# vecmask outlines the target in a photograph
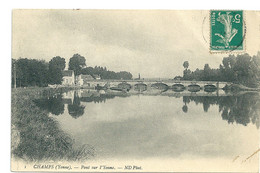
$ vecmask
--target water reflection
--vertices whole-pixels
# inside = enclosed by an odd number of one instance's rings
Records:
[[[188,113],[189,107],[190,102],[195,102],[197,106],[202,105],[204,112],[208,112],[211,106],[218,105],[220,114],[221,114],[223,120],[225,120],[229,123],[233,123],[235,122],[246,126],[247,124],[252,123],[259,127],[259,109],[260,105],[259,100],[259,93],[246,93],[238,94],[231,96],[227,92],[226,95],[219,96],[215,96],[209,93],[202,96],[193,96],[192,93],[190,95],[184,94],[182,98],[184,105],[182,106],[182,110],[184,113]],[[86,104],[82,104],[91,102],[98,103],[106,102],[107,99],[112,99],[116,97],[129,97],[130,95],[122,92],[118,92],[106,93],[101,94],[100,92],[89,90],[79,90],[77,91],[71,91],[66,93],[60,94],[50,97],[34,100],[35,104],[41,108],[49,112],[54,115],[59,115],[64,113],[64,109],[67,109],[69,115],[76,119],[83,115],[86,108]],[[168,94],[168,96],[179,98],[182,95],[172,95]],[[163,95],[167,97],[167,94]]]
[[[55,96],[39,99],[34,100],[34,103],[41,108],[48,111],[49,112],[55,115],[59,115],[64,113],[64,108],[63,99],[61,94]]]
[[[81,105],[80,99],[77,92],[74,92],[74,98],[72,104],[69,104],[68,107],[68,111],[71,116],[76,119],[77,118],[83,115],[84,113],[85,106]]]
[[[103,94],[101,94],[98,92],[90,90],[79,90],[77,91],[70,91],[62,94],[58,94],[51,96],[47,96],[44,98],[39,99],[35,99],[34,102],[36,105],[42,109],[47,111],[52,114],[56,115],[60,115],[64,113],[64,109],[67,109],[68,113],[74,118],[76,119],[83,115],[84,115],[84,111],[87,107],[81,104],[84,102],[90,102],[99,103],[106,102],[107,99],[112,99],[116,97],[124,97],[128,96],[123,93]]]
[[[188,108],[187,103],[191,102],[189,101],[191,100],[187,99],[187,97],[183,96],[183,101],[185,105],[183,105],[182,110],[185,114],[186,113],[188,112]]]
[[[114,91],[77,90],[64,93],[59,96],[51,96],[57,98],[61,97],[59,104],[64,105],[64,113],[59,116],[53,115],[46,105],[41,108],[49,111],[48,117],[58,123],[60,130],[69,135],[74,140],[73,147],[78,148],[87,144],[95,149],[95,159],[107,160],[120,159],[124,160],[157,158],[160,160],[167,158],[189,160],[190,158],[198,160],[213,159],[224,159],[232,161],[236,155],[240,155],[240,158],[246,158],[259,148],[258,140],[259,112],[259,97],[258,93],[227,93],[221,92],[211,93],[203,92],[186,92],[178,93],[169,90],[160,94],[156,93],[138,94]],[[50,95],[48,100],[35,100],[38,104],[51,99]],[[70,110],[69,105],[74,105],[76,110]]]
[[[183,108],[183,112],[187,112],[188,108],[189,107],[185,107],[191,102],[195,102],[196,104],[197,105],[202,104],[204,112],[208,112],[208,109],[209,111],[211,105],[218,105],[219,107],[219,112],[221,113],[222,119],[228,121],[228,123],[233,123],[235,122],[246,126],[247,124],[252,123],[256,125],[258,129],[259,127],[259,121],[260,109],[259,111],[260,106],[259,97],[258,93],[247,93],[243,94],[234,96],[225,96],[221,97],[213,96],[183,96],[183,101],[184,105]]]

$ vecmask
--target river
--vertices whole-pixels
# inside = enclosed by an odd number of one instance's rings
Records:
[[[120,92],[113,92],[109,93],[90,90],[77,90],[53,96],[48,98],[38,99],[36,103],[49,111],[49,116],[57,121],[61,129],[73,138],[75,147],[79,147],[83,145],[88,145],[93,147],[95,151],[95,160],[137,160],[151,163],[149,160],[173,160],[173,163],[187,163],[195,160],[199,163],[223,162],[248,162],[247,158],[259,148],[259,97],[258,93],[238,93],[233,95],[222,93],[221,96],[210,93],[198,94],[194,93],[186,94],[177,94],[172,91],[162,94],[131,94]],[[249,162],[254,162],[257,167],[258,157],[253,155]]]

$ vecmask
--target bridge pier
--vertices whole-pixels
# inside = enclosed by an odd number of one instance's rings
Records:
[[[124,89],[124,87],[130,88],[133,89],[137,88],[137,89],[141,87],[142,89],[146,88],[146,90],[150,90],[155,89],[159,90],[172,89],[183,90],[181,89],[209,90],[216,90],[224,88],[228,83],[226,82],[206,81],[176,81],[172,80],[162,81],[143,81],[129,80],[123,81],[119,80],[117,81],[102,80],[98,81],[89,81],[87,85],[94,88],[98,86],[105,86]]]

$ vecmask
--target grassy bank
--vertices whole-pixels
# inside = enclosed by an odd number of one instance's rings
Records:
[[[19,88],[15,89],[12,89],[12,102],[11,104],[12,108],[11,113],[12,111],[11,125],[12,123],[12,156],[16,158],[20,158],[24,160],[30,161],[57,160],[85,160],[90,158],[94,156],[94,150],[89,146],[83,146],[77,149],[73,147],[73,139],[65,133],[60,129],[58,123],[52,118],[48,116],[48,112],[39,108],[34,104],[33,100],[39,98],[43,96],[49,96],[57,93],[61,93],[72,89],[70,88],[59,88],[55,89],[49,88]]]

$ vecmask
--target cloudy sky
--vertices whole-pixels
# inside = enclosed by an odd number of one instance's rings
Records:
[[[86,62],[87,66],[106,66],[109,70],[118,71],[130,71],[136,78],[140,72],[142,77],[173,77],[177,75],[182,75],[184,60],[189,61],[191,69],[202,68],[205,63],[209,63],[210,67],[218,67],[222,60],[223,54],[209,54],[209,11],[188,11],[128,10],[13,10],[12,58],[29,58],[42,59],[49,61],[52,57],[59,56],[65,58],[67,63],[73,54],[78,53],[86,58]],[[247,50],[252,54],[256,54],[259,49],[259,44],[253,48],[247,46]],[[249,23],[258,23],[255,32],[259,31],[259,16],[257,22],[250,17]],[[247,16],[253,15],[251,13]],[[260,38],[258,34],[257,38]]]

